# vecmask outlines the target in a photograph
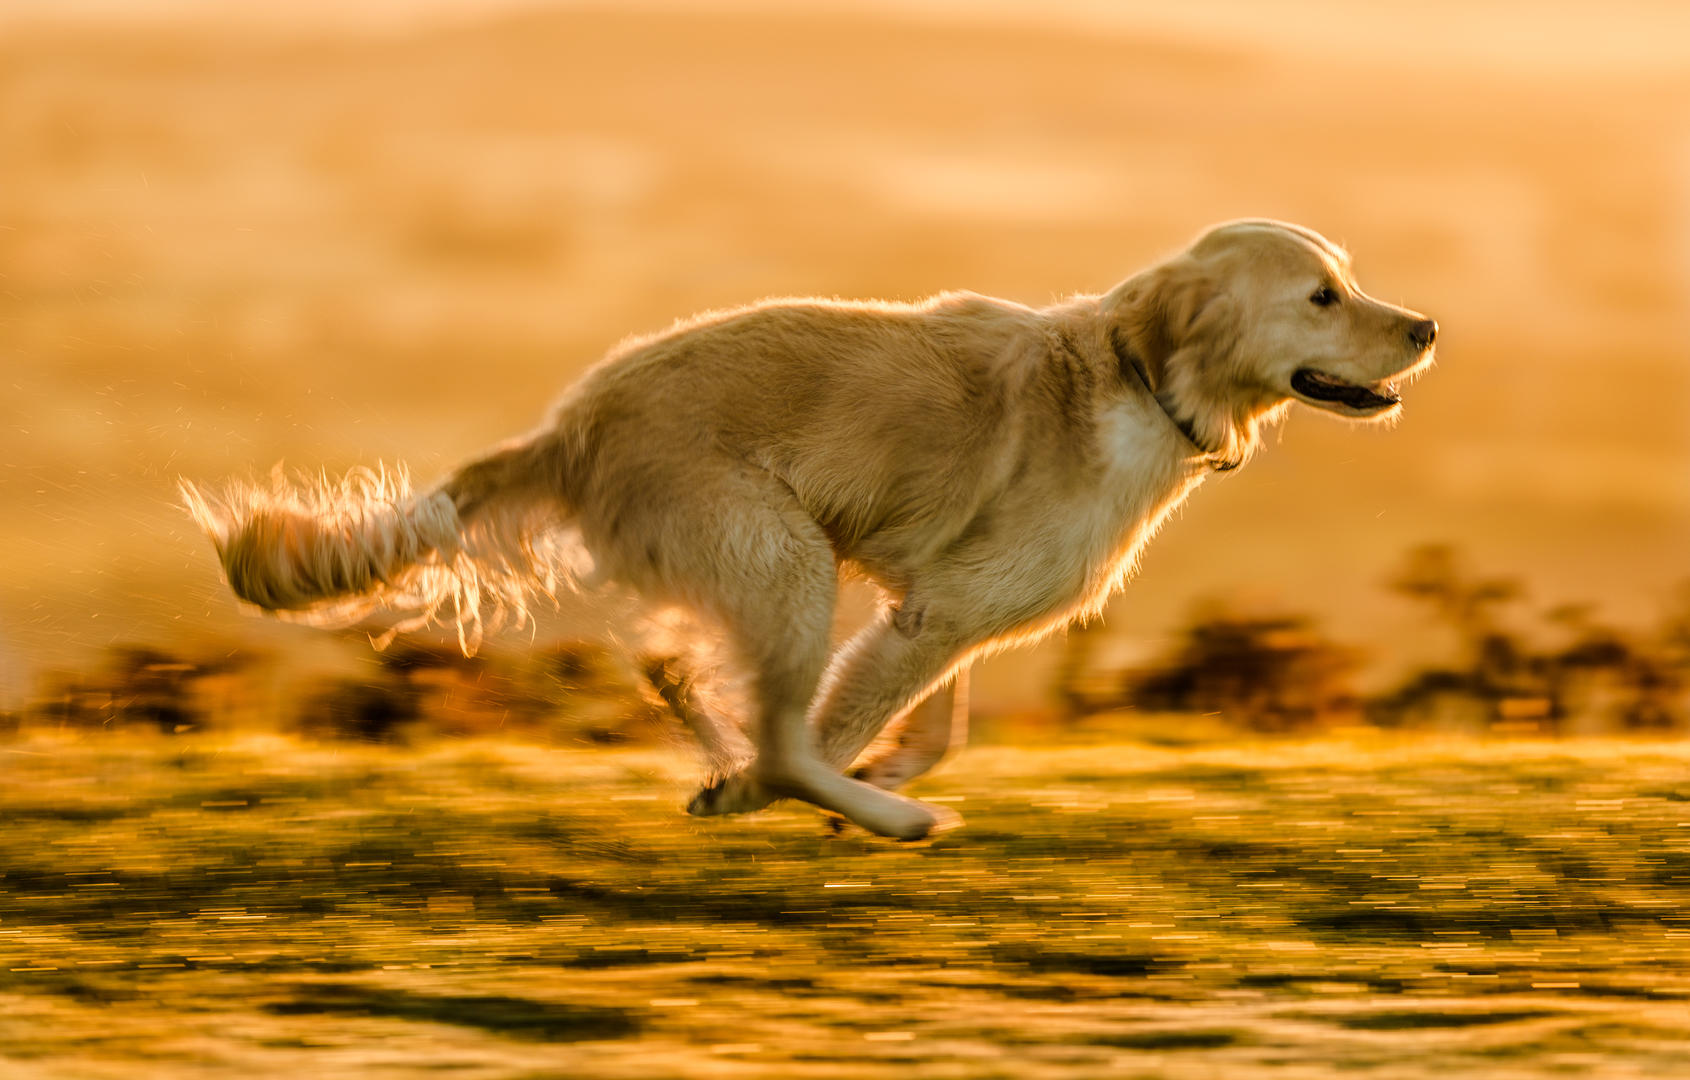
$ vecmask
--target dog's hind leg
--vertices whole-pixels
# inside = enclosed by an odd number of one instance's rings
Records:
[[[950,752],[966,745],[968,734],[969,668],[958,668],[951,682],[936,691],[887,728],[863,755],[863,763],[850,773],[853,777],[887,790],[895,790],[930,771]]]
[[[709,694],[701,694],[699,684],[683,657],[658,656],[646,658],[641,672],[654,691],[676,719],[692,734],[711,769],[716,772],[724,772],[747,761],[752,754],[741,733],[731,725],[724,723],[709,701]]]

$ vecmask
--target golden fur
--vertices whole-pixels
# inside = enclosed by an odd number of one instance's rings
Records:
[[[1137,552],[1167,516],[1214,468],[1240,465],[1259,446],[1261,429],[1295,400],[1359,419],[1395,414],[1395,392],[1380,384],[1429,364],[1435,323],[1361,293],[1342,250],[1304,228],[1260,220],[1217,226],[1185,252],[1098,296],[1080,296],[1040,309],[961,292],[909,304],[784,299],[702,316],[621,346],[571,388],[542,428],[462,467],[435,489],[417,496],[392,475],[207,498],[185,485],[191,511],[212,536],[234,592],[261,607],[320,622],[344,621],[387,606],[427,620],[448,606],[472,648],[485,612],[523,618],[532,599],[567,582],[616,580],[660,604],[679,605],[714,620],[751,676],[757,760],[694,798],[693,813],[744,812],[784,795],[809,800],[886,836],[919,837],[947,823],[945,811],[841,774],[879,732],[981,653],[1046,634],[1098,609],[1131,572]],[[830,657],[828,636],[842,566],[878,583],[888,599],[878,618]],[[912,768],[880,759],[862,773],[894,787]],[[567,565],[576,539],[593,560],[590,572]],[[944,736],[926,738],[922,763],[944,751]]]

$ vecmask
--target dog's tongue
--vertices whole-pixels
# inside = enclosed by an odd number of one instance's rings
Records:
[[[1304,395],[1318,400],[1337,401],[1358,409],[1365,409],[1394,403],[1397,399],[1393,389],[1388,388],[1388,394],[1381,394],[1367,387],[1349,383],[1324,374],[1311,368],[1297,370],[1292,379],[1293,388]]]

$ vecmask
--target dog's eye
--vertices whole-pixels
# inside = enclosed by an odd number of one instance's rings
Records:
[[[1310,301],[1318,306],[1325,307],[1335,304],[1340,300],[1339,296],[1331,287],[1323,285],[1310,296]]]

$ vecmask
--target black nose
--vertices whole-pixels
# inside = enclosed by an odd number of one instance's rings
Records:
[[[1408,329],[1408,334],[1412,343],[1419,349],[1423,350],[1429,348],[1434,342],[1437,331],[1437,323],[1433,320],[1428,318],[1419,320],[1411,324]]]

